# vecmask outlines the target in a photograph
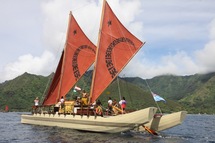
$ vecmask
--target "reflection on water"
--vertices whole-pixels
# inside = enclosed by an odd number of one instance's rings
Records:
[[[69,142],[73,143],[137,143],[141,142],[148,143],[154,142],[157,143],[163,142],[164,143],[185,143],[183,142],[193,143],[202,142],[215,143],[215,116],[211,115],[188,115],[182,125],[173,128],[165,131],[160,132],[160,136],[153,136],[145,132],[141,132],[143,133],[132,131],[123,133],[111,134],[96,133],[79,131],[70,129],[55,127],[50,127],[40,126],[21,124],[20,121],[20,116],[22,113],[11,112],[13,113],[0,113],[0,143],[14,142],[27,143],[36,143],[40,142],[57,143],[65,143]]]

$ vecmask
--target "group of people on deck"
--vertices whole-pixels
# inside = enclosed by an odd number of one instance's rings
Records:
[[[89,94],[84,90],[82,90],[82,94],[81,92],[82,97],[77,96],[79,97],[76,97],[76,105],[88,105],[89,98]]]
[[[108,102],[108,108],[106,110],[107,115],[116,115],[120,113],[124,114],[125,113],[126,103],[125,97],[122,97],[122,98],[118,103],[116,99],[112,100],[111,97],[109,97]],[[84,92],[86,91],[84,89],[82,92],[82,97],[77,97],[76,101],[76,105],[88,105],[89,97],[88,93]],[[94,110],[97,116],[98,115],[103,116],[103,111],[102,107],[103,108],[100,100],[99,100],[95,101],[95,102],[91,104],[94,109]]]
[[[119,102],[118,104],[115,98],[113,101],[110,96],[109,98],[108,103],[108,105],[107,114],[111,114],[110,115],[114,114],[116,115],[120,112],[123,114],[127,112],[125,112],[126,104],[127,104],[125,98],[126,97],[122,97],[122,98]]]
[[[113,99],[112,101],[111,97],[109,97],[108,102],[108,108],[106,110],[106,114],[109,115],[116,115],[120,113],[124,114],[125,113],[126,103],[125,97],[122,97],[122,98],[118,103],[116,99]],[[77,97],[75,103],[75,105],[88,105],[89,100],[89,96],[84,89],[81,93],[82,97]],[[103,112],[102,105],[100,100],[98,100],[91,104],[97,116],[98,115],[103,116]],[[59,110],[59,107],[63,108],[65,100],[63,96],[59,99],[59,100],[55,105],[56,108],[57,106]],[[39,101],[38,97],[34,100],[36,108],[39,106]]]
[[[106,110],[106,114],[109,115],[116,115],[120,113],[124,114],[127,112],[125,111],[126,105],[127,104],[124,96],[123,98],[119,101],[119,104],[116,99],[112,100],[111,97],[109,97],[108,102],[108,108]],[[102,107],[100,100],[99,100],[93,104],[97,105],[95,107],[95,111],[97,115],[99,115],[103,116],[103,112]]]

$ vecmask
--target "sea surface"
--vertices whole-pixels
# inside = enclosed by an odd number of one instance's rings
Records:
[[[20,123],[21,119],[21,114],[25,114],[20,112],[12,112],[4,113],[0,112],[0,143],[68,143],[128,143],[215,143],[215,115],[188,115],[182,125],[177,126],[173,128],[160,132],[158,136],[154,136],[149,134],[145,132],[139,132],[131,131],[122,133],[112,134],[96,133],[79,131],[75,130],[56,127],[50,127],[30,125],[22,124]]]

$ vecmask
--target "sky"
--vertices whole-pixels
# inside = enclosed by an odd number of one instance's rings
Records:
[[[129,31],[146,43],[138,53],[119,75],[129,77],[152,78],[156,76],[167,74],[180,75],[180,76],[191,75],[198,73],[206,73],[215,71],[215,7],[215,0],[131,0],[107,0],[113,11]],[[47,76],[56,69],[61,53],[64,47],[68,21],[69,12],[71,11],[84,32],[95,45],[97,44],[97,36],[101,14],[102,0],[21,0],[0,0],[0,68],[0,83],[13,79],[25,72],[33,74]]]

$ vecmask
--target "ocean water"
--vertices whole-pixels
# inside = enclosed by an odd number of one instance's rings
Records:
[[[158,136],[153,136],[145,132],[140,133],[140,132],[131,131],[123,133],[112,134],[96,133],[79,131],[75,130],[56,127],[50,127],[20,124],[21,118],[22,113],[18,112],[9,112],[7,113],[0,113],[0,143],[215,143],[215,115],[188,115],[182,125],[177,126],[173,128],[160,132]]]

